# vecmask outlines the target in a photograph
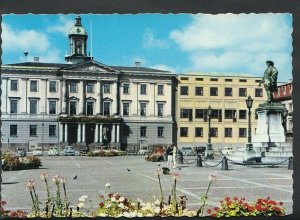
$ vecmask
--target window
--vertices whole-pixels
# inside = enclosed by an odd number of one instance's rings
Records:
[[[16,100],[10,100],[10,113],[16,114],[18,110],[18,106],[16,105],[18,105],[18,101]]]
[[[94,103],[93,101],[88,101],[87,104],[86,114],[89,115],[93,115]]]
[[[37,136],[37,125],[30,125],[30,136]]]
[[[218,128],[211,128],[210,133],[211,131],[211,137],[218,137]]]
[[[192,121],[193,119],[192,109],[180,109],[180,118],[189,118],[189,121]]]
[[[56,136],[56,125],[49,125],[49,136]]]
[[[30,114],[37,114],[37,100],[30,100]]]
[[[188,95],[188,86],[181,86],[180,89],[180,94],[183,95]]]
[[[110,109],[110,107],[111,103],[106,101],[105,103],[104,101],[104,109],[103,114],[106,115],[110,115],[111,114]]]
[[[77,83],[75,82],[70,82],[70,92],[76,93],[77,91]]]
[[[129,84],[123,84],[123,94],[129,94]]]
[[[245,79],[240,79],[239,82],[247,82],[247,80]]]
[[[163,95],[164,93],[164,85],[158,85],[158,95]]]
[[[164,104],[160,103],[157,104],[158,110],[158,116],[163,116],[164,114],[164,110],[163,112],[164,108]]]
[[[195,112],[195,118],[204,118],[202,119],[207,118],[207,109],[196,109]]]
[[[180,137],[188,137],[188,127],[180,127]]]
[[[242,97],[246,97],[247,93],[247,89],[245,88],[239,88],[239,96]]]
[[[203,78],[196,78],[196,81],[203,81]]]
[[[30,81],[30,92],[37,92],[37,81]]]
[[[49,84],[49,92],[56,92],[57,91],[56,86],[57,85],[56,81],[50,81]]]
[[[255,118],[257,121],[258,117],[258,114],[256,112],[255,114]]]
[[[203,137],[203,128],[201,127],[196,127],[195,130],[195,137]]]
[[[225,108],[225,119],[232,119],[236,118],[236,110],[226,110]]]
[[[104,83],[103,86],[103,93],[110,93],[111,91],[110,92],[111,85],[108,83]]]
[[[157,129],[158,133],[158,137],[163,137],[164,135],[163,131],[164,133],[164,127],[158,127],[158,131]]]
[[[146,113],[146,111],[147,103],[140,103],[140,116],[146,116],[147,111]]]
[[[141,84],[140,87],[140,91],[141,89],[140,94],[142,94],[146,95],[147,93],[147,85],[145,84]]]
[[[225,79],[225,82],[232,82],[234,80],[230,79]]]
[[[232,137],[232,128],[225,128],[225,137]]]
[[[141,126],[140,129],[140,137],[146,137],[146,135],[147,127],[145,126]]]
[[[225,96],[232,96],[232,88],[225,88]]]
[[[211,78],[210,81],[218,81],[218,79],[216,78]]]
[[[256,88],[255,91],[255,97],[263,97],[263,89],[260,89]]]
[[[179,79],[184,80],[189,80],[189,78],[187,77],[182,77]]]
[[[210,96],[218,96],[218,88],[216,87],[211,87],[210,90]]]
[[[247,129],[245,128],[239,128],[239,137],[246,137],[246,135]]]
[[[214,119],[218,119],[221,123],[222,119],[222,110],[220,109],[212,109],[212,113],[211,118]]]
[[[56,114],[56,101],[49,101],[49,114]]]
[[[11,80],[11,91],[17,91],[18,89],[18,81],[16,80]]]
[[[86,92],[89,93],[93,93],[94,91],[94,83],[88,82],[86,85]]]
[[[256,83],[260,83],[262,81],[260,80],[255,80]]]
[[[195,95],[198,96],[203,96],[203,87],[195,87]]]
[[[247,114],[246,110],[239,110],[239,119],[246,119],[247,118]]]
[[[17,136],[17,125],[10,125],[10,136]]]
[[[128,116],[129,114],[129,103],[123,103],[123,115]]]
[[[76,109],[77,101],[70,101],[70,114],[72,115],[76,115]]]

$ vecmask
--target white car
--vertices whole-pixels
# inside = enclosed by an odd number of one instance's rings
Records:
[[[59,156],[59,151],[57,147],[55,146],[51,147],[50,146],[48,153],[49,156]]]
[[[41,147],[37,147],[33,150],[33,154],[31,155],[36,156],[43,156],[43,151]]]
[[[221,150],[222,154],[225,155],[231,155],[234,151],[232,147],[223,147],[225,148]]]

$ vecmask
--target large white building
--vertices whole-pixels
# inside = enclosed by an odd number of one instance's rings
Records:
[[[37,145],[45,147],[52,145],[91,145],[113,144],[122,148],[131,147],[137,148],[142,144],[152,145],[161,144],[170,144],[176,141],[173,136],[175,125],[175,91],[176,77],[171,72],[142,67],[138,62],[134,67],[114,66],[109,66],[96,61],[91,57],[87,55],[87,34],[81,23],[81,18],[77,16],[74,25],[71,29],[69,35],[70,55],[65,57],[66,63],[44,63],[37,61],[2,65],[1,69],[2,91],[1,100],[2,140],[3,146],[25,148]]]

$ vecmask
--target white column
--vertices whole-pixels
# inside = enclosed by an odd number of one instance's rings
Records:
[[[65,138],[64,142],[68,142],[68,125],[69,124],[65,123],[64,130],[65,134]]]
[[[66,113],[66,104],[67,100],[65,99],[66,95],[66,88],[67,90],[66,86],[66,82],[64,79],[62,82],[62,112],[65,113]]]
[[[77,142],[80,143],[81,141],[81,125],[82,124],[78,123],[77,134]]]
[[[116,131],[117,135],[116,138],[116,142],[119,143],[120,142],[119,137],[120,139],[120,126],[118,123],[116,126]]]
[[[85,124],[82,124],[82,142],[85,142]]]
[[[103,126],[104,125],[100,124],[99,132],[99,136],[100,136],[99,142],[100,142],[104,141],[102,139],[103,132],[102,134],[103,130]]]
[[[111,143],[115,143],[116,142],[115,139],[115,124],[112,125],[111,136]]]
[[[97,143],[98,141],[98,134],[99,136],[98,128],[99,124],[95,124],[95,129],[94,142]]]
[[[59,123],[59,142],[63,142],[63,132],[64,132],[63,128],[63,124],[61,123]]]

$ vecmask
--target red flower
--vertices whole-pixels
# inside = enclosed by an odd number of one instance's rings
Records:
[[[229,201],[231,199],[229,197],[225,197],[225,201]]]
[[[283,204],[284,203],[280,201],[279,204],[280,205],[282,206]]]
[[[234,197],[233,200],[237,201],[238,199],[238,197]]]
[[[218,216],[214,213],[209,216],[213,217],[217,217]]]
[[[216,211],[218,211],[220,209],[217,207],[212,208]]]
[[[101,201],[99,204],[100,207],[103,207],[104,205],[103,201],[102,203]]]
[[[111,192],[110,194],[109,192],[108,197],[111,198],[113,194]]]
[[[207,212],[209,214],[211,214],[212,210],[210,209],[208,209]]]
[[[255,209],[251,206],[248,206],[247,204],[247,210],[250,212],[254,210]]]
[[[229,201],[225,204],[228,206],[229,206],[233,203],[230,201]]]

